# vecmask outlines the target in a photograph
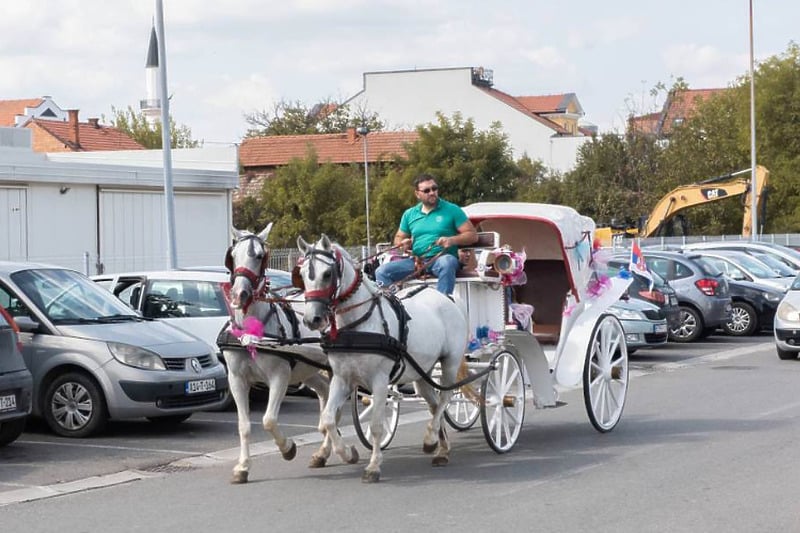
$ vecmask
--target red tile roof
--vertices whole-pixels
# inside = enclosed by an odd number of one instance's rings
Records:
[[[74,146],[74,139],[73,126],[67,121],[58,121],[42,119],[33,119],[31,123],[34,123],[76,151],[102,151],[125,150],[140,150],[145,148],[124,132],[113,127],[87,122],[79,122],[79,146]]]
[[[15,115],[23,115],[26,107],[36,107],[40,105],[45,101],[41,98],[35,98],[32,99],[0,100],[0,127],[15,127]]]
[[[546,118],[540,116],[533,112],[518,99],[508,94],[493,88],[480,86],[475,86],[476,88],[485,92],[512,107],[518,111],[529,116],[555,131],[556,133],[564,135],[569,135],[568,131],[560,125]]]
[[[565,104],[567,95],[561,94],[555,95],[525,96],[517,96],[516,99],[529,110],[534,113],[547,113],[566,112]]]
[[[721,94],[728,89],[722,88],[717,88],[713,89],[689,89],[682,91],[677,91],[670,94],[665,103],[661,128],[661,134],[668,134],[677,121],[685,120],[691,117],[694,113],[699,105],[713,96]]]
[[[303,158],[307,156],[309,146],[313,146],[320,162],[328,162],[340,164],[351,163],[364,163],[364,153],[363,138],[355,134],[352,129],[347,132],[332,134],[271,136],[245,138],[240,146],[239,155],[240,164],[244,167],[269,167],[285,165],[295,158]],[[418,137],[417,132],[401,131],[378,131],[367,134],[367,161],[372,162],[391,159],[395,155],[406,156],[404,145],[416,141]]]
[[[637,133],[652,134],[656,134],[658,131],[658,127],[662,113],[660,111],[640,116],[631,116],[629,119],[629,128]]]

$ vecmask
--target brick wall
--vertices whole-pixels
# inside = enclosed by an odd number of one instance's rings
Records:
[[[274,176],[275,170],[271,168],[263,168],[265,169],[249,170],[239,176],[239,190],[234,192],[233,201],[235,203],[246,197],[250,196],[257,197],[262,189],[264,182],[268,179]]]
[[[66,146],[63,142],[54,137],[47,131],[35,124],[31,124],[26,127],[32,130],[32,148],[34,152],[69,152],[73,151],[70,147]]]

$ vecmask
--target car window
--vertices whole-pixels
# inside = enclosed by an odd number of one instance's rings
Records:
[[[651,256],[646,258],[646,263],[649,269],[659,275],[663,278],[668,280],[672,278],[669,273],[670,260]]]
[[[143,316],[154,318],[183,317],[213,317],[228,316],[228,311],[219,282],[190,280],[149,280],[146,300],[143,310]]]
[[[738,262],[754,276],[760,278],[775,278],[779,277],[773,270],[754,256],[751,256],[743,254],[735,259]]]
[[[708,263],[719,269],[722,273],[735,280],[744,280],[748,278],[744,272],[738,267],[725,259],[714,257],[709,257],[707,256],[703,258]]]
[[[714,277],[719,277],[724,273],[718,268],[704,257],[698,256],[693,256],[691,259],[697,264],[703,274],[707,276]]]
[[[688,266],[680,262],[676,261],[674,266],[675,272],[675,279],[682,279],[691,277],[694,275],[694,271]]]

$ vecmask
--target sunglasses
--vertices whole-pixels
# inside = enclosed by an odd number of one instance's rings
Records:
[[[437,186],[432,186],[432,187],[424,189],[418,189],[418,191],[425,194],[429,194],[431,192],[435,192],[439,190],[439,187]]]

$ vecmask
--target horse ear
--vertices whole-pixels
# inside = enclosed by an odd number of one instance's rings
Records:
[[[270,222],[262,232],[258,234],[259,239],[266,243],[269,235],[273,226],[273,222]]]
[[[331,242],[328,236],[327,235],[323,233],[321,236],[320,242],[322,245],[323,249],[328,250],[331,248]]]
[[[307,253],[308,250],[310,246],[302,237],[303,236],[298,236],[297,243],[298,248],[303,254]]]
[[[240,240],[245,233],[245,232],[239,230],[232,226],[231,228],[231,232],[232,238],[236,241]]]

